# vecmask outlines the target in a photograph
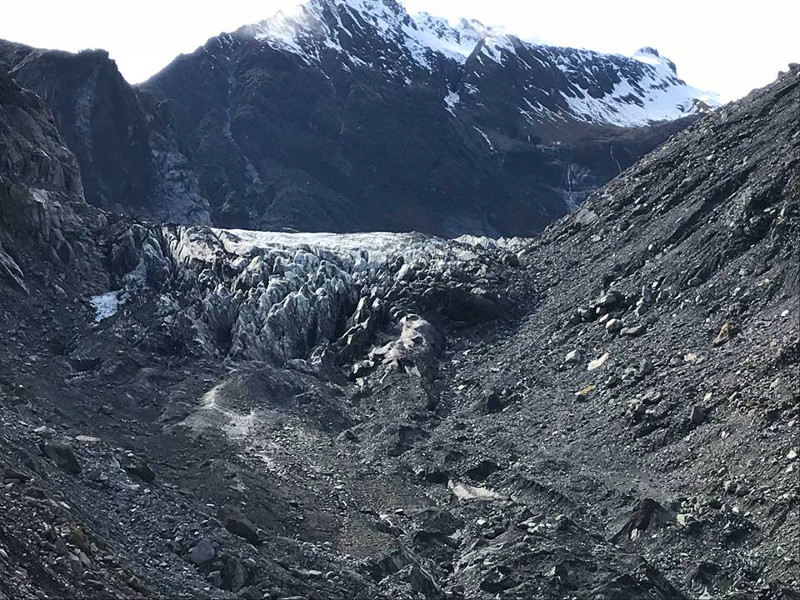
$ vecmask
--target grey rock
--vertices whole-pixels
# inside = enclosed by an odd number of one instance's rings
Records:
[[[223,581],[223,587],[230,590],[235,593],[242,589],[246,585],[248,578],[248,574],[247,570],[238,558],[231,556],[226,560],[222,573]]]
[[[246,540],[252,544],[256,545],[261,542],[255,527],[247,518],[230,516],[226,520],[225,527],[229,532]]]
[[[703,423],[706,419],[706,415],[705,410],[701,407],[697,405],[693,405],[690,412],[690,421],[694,426],[699,425]]]
[[[646,332],[646,328],[643,324],[630,327],[623,327],[620,331],[620,335],[624,336],[633,337],[638,337]]]
[[[216,553],[213,544],[209,538],[202,538],[190,551],[189,555],[192,563],[199,566],[209,562],[214,559]]]
[[[411,584],[413,590],[426,598],[433,599],[441,598],[443,595],[441,589],[432,575],[427,571],[418,565],[412,565],[409,577]]]
[[[620,332],[624,327],[622,319],[610,319],[605,326],[606,331],[611,334],[614,335]]]
[[[480,414],[487,415],[501,412],[506,407],[500,394],[496,391],[487,389],[482,391],[480,399],[476,402],[475,410]]]
[[[79,556],[72,553],[69,553],[66,558],[67,563],[75,577],[81,578],[85,571],[85,567]]]
[[[264,596],[260,589],[256,586],[251,586],[244,588],[238,592],[237,597],[241,598],[244,600],[263,600]]]
[[[639,364],[637,372],[637,377],[643,378],[655,371],[655,367],[652,362],[648,359],[642,359]]]
[[[601,307],[607,310],[619,307],[624,302],[625,298],[623,294],[615,289],[602,295],[596,302],[596,306]]]
[[[4,470],[4,479],[9,480],[14,480],[23,483],[29,480],[31,478],[24,473],[10,467],[6,467]]]
[[[156,477],[155,473],[147,463],[143,459],[137,458],[131,458],[125,457],[122,462],[124,468],[126,472],[139,478],[147,483],[153,483]]]

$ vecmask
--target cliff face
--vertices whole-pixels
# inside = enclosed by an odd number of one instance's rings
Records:
[[[37,258],[43,254],[61,264],[69,264],[74,251],[73,245],[83,235],[80,215],[86,212],[79,166],[73,154],[66,149],[49,108],[35,95],[19,87],[10,77],[0,74],[0,160],[0,270],[6,282],[21,290],[25,290],[24,273],[21,263],[27,249],[35,248]]]
[[[196,179],[186,158],[177,150],[167,109],[127,84],[105,51],[87,51],[77,54],[40,50],[5,42],[0,47],[1,63],[18,83],[38,94],[53,113],[57,127],[66,145],[76,157],[80,166],[86,198],[89,203],[110,211],[127,213],[190,224],[210,224],[207,203],[197,192]]]

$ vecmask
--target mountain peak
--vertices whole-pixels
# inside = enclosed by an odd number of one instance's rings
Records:
[[[637,49],[637,54],[646,55],[651,55],[656,57],[660,57],[660,54],[658,50],[652,47],[643,47],[638,50]]]
[[[677,74],[677,69],[675,63],[666,57],[662,56],[657,49],[650,47],[642,47],[635,52],[631,57],[640,62],[657,67],[667,66],[673,73]]]

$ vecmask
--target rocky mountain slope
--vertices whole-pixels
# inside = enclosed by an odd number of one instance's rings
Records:
[[[192,157],[217,226],[310,231],[417,231],[451,237],[463,234],[518,235],[535,233],[579,204],[588,195],[676,131],[715,101],[679,80],[673,64],[647,48],[632,58],[535,44],[468,20],[455,26],[429,15],[410,16],[395,0],[312,0],[294,10],[212,39],[192,54],[181,56],[142,87],[160,99],[174,102],[177,134],[182,149]]]
[[[0,598],[163,597],[306,599],[682,599],[789,599],[798,597],[798,396],[800,392],[800,259],[796,242],[800,228],[800,71],[793,69],[770,86],[691,125],[534,240],[466,237],[449,241],[417,234],[285,234],[164,225],[107,215],[84,201],[76,158],[65,148],[46,106],[7,78],[0,80],[0,125],[2,265],[0,372]]]

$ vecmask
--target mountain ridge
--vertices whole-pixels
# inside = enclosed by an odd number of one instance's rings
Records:
[[[21,85],[38,94],[51,109],[62,137],[79,162],[87,200],[93,205],[115,212],[123,212],[186,223],[210,223],[208,201],[197,193],[197,183],[187,159],[177,150],[168,112],[151,98],[128,85],[105,50],[86,50],[76,54],[57,50],[45,50],[0,40],[0,66]]]

